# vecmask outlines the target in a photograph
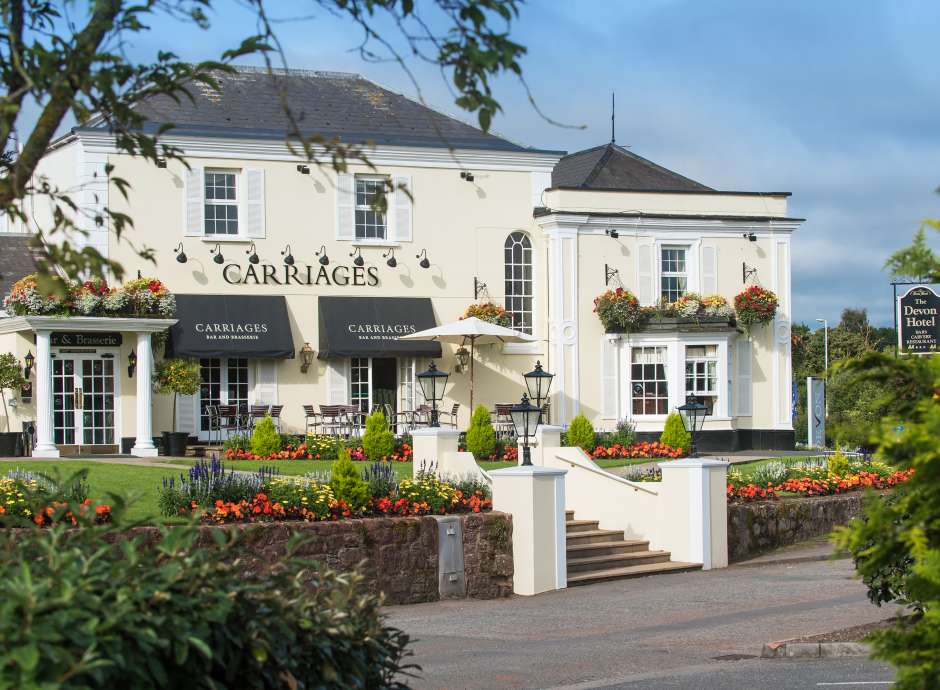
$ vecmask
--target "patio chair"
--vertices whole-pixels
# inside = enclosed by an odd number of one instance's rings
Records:
[[[284,405],[272,405],[270,409],[270,415],[279,433],[281,432],[281,420],[280,418]]]
[[[450,411],[440,411],[438,416],[440,425],[442,426],[447,425],[455,429],[457,429],[458,415],[460,404],[455,402]]]
[[[410,432],[414,427],[414,418],[415,412],[412,410],[403,410],[394,413],[393,419],[395,433],[399,435]]]
[[[348,436],[361,436],[364,425],[364,421],[366,414],[362,411],[358,405],[343,405],[343,412],[345,416],[348,431]]]
[[[307,405],[303,405],[305,417],[305,435],[316,434],[322,425],[322,418],[319,413],[317,413],[313,405]]]
[[[321,425],[324,433],[334,436],[346,436],[347,423],[345,412],[343,405],[320,405],[320,411]]]
[[[513,404],[496,404],[496,418],[494,422],[494,430],[498,438],[510,439],[515,436],[515,428],[512,422],[511,409]]]
[[[212,446],[213,438],[213,432],[217,433],[217,440],[221,445],[222,421],[219,411],[219,405],[211,404],[205,407],[206,416],[208,423],[208,445]]]
[[[233,431],[237,434],[241,434],[243,427],[242,418],[239,414],[237,406],[233,405],[217,405],[220,422],[219,426],[220,430],[220,441],[221,439],[221,432],[225,431],[226,439],[230,437]]]
[[[255,424],[269,414],[270,406],[268,405],[251,405],[249,409],[248,422],[248,426],[249,430],[253,430]]]

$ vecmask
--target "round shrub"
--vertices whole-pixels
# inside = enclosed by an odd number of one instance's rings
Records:
[[[489,411],[482,405],[478,405],[474,410],[466,436],[466,448],[478,460],[483,460],[494,454],[496,447],[496,438]]]
[[[253,548],[244,530],[213,529],[213,539],[199,539],[195,527],[159,528],[133,538],[113,527],[5,530],[0,536],[0,638],[5,642],[0,661],[0,688],[132,688],[143,690],[162,688],[402,688],[396,679],[409,640],[406,634],[383,625],[379,598],[364,591],[360,574],[338,574],[302,558],[303,540],[292,540],[284,557],[270,563],[248,565]]]
[[[595,447],[595,431],[589,420],[584,415],[579,415],[572,419],[571,423],[567,432],[567,441],[569,446],[582,448],[586,453],[591,454]]]
[[[251,449],[254,454],[264,458],[272,455],[281,450],[281,439],[270,415],[266,415],[263,419],[256,423],[251,438]]]
[[[685,429],[680,414],[674,411],[668,415],[664,428],[660,438],[660,442],[676,448],[681,448],[684,453],[688,453],[691,447],[691,435]]]
[[[381,410],[377,410],[366,418],[366,426],[362,441],[363,449],[368,459],[379,460],[388,457],[395,451],[395,437],[389,426],[384,414]]]

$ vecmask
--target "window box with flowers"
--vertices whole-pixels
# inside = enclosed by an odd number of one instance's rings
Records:
[[[81,283],[73,281],[69,283],[66,294],[46,293],[41,289],[39,277],[34,273],[15,282],[10,293],[4,300],[4,307],[9,313],[19,316],[75,316],[169,318],[175,314],[176,308],[175,298],[160,280],[153,278],[142,278],[133,280],[120,287],[111,287],[102,279],[89,280]]]
[[[608,333],[626,333],[644,331],[682,331],[723,328],[733,328],[735,324],[734,312],[725,298],[719,295],[700,296],[694,293],[687,293],[674,302],[666,303],[656,307],[641,307],[636,297],[628,290],[619,288],[607,291],[594,300],[594,309]]]
[[[511,317],[505,309],[491,302],[485,303],[475,303],[468,306],[461,319],[474,317],[484,321],[505,327],[511,327],[512,323]]]

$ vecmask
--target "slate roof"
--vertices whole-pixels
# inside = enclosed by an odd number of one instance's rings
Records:
[[[613,143],[581,151],[565,156],[556,164],[552,174],[552,187],[567,188],[632,191],[707,192],[715,190],[660,166]]]
[[[281,104],[284,93],[304,135],[319,134],[351,145],[371,141],[379,145],[413,146],[439,148],[477,149],[511,152],[549,152],[527,148],[476,128],[382,87],[355,74],[302,70],[275,71],[272,76],[265,69],[241,67],[236,72],[217,74],[218,89],[195,82],[190,90],[193,99],[182,97],[179,102],[166,96],[154,96],[137,107],[149,119],[146,130],[153,130],[161,124],[174,123],[174,134],[244,138],[284,138],[290,128],[290,122]],[[89,123],[86,128],[104,127],[100,121]]]
[[[33,236],[25,234],[21,236],[13,235],[0,235],[0,309],[2,309],[2,299],[7,296],[14,283],[21,278],[36,271],[36,266],[33,253],[28,244]]]

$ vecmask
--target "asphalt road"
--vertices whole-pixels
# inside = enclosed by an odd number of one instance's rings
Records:
[[[415,662],[424,668],[412,684],[417,688],[852,688],[856,685],[816,685],[864,681],[867,688],[887,687],[891,669],[881,664],[860,659],[799,661],[756,658],[765,642],[821,633],[880,620],[894,614],[894,608],[876,608],[867,601],[864,587],[854,578],[851,560],[733,566],[725,570],[685,573],[603,583],[534,596],[492,601],[453,601],[388,608],[389,622],[414,637]],[[731,655],[750,657],[733,661],[715,659]],[[791,549],[788,556],[799,557],[800,553]]]

